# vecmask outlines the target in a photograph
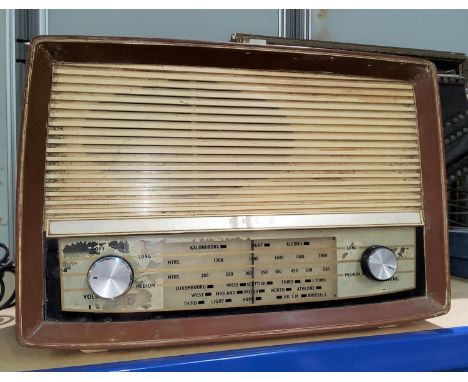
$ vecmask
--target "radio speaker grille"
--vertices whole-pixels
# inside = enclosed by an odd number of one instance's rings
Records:
[[[46,173],[46,198],[45,213],[47,219],[69,219],[183,216],[220,216],[338,212],[343,213],[421,211],[420,161],[413,85],[405,82],[327,74],[180,66],[157,66],[59,63],[54,66],[48,126]]]

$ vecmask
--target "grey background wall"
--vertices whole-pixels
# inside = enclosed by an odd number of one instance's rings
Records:
[[[232,33],[237,32],[271,35],[279,35],[279,10],[48,10],[48,34],[113,35],[194,39],[228,41]],[[313,39],[442,50],[450,50],[468,53],[468,44],[465,37],[468,33],[468,11],[443,10],[313,10],[312,16]],[[9,226],[8,213],[7,157],[6,90],[7,86],[6,71],[6,42],[15,36],[6,36],[6,10],[0,10],[0,241],[9,243],[8,236],[13,227]]]
[[[313,39],[354,43],[404,47],[462,52],[468,54],[468,41],[466,37],[468,33],[468,10],[313,10],[312,27]]]
[[[49,34],[119,35],[124,36],[157,37],[197,39],[228,41],[232,32],[239,32],[257,34],[278,35],[279,10],[49,10]],[[312,10],[312,33],[314,39],[357,43],[456,51],[468,53],[468,44],[465,37],[468,33],[468,10]]]
[[[49,34],[71,34],[129,36],[192,39],[223,41],[229,41],[232,32],[241,31],[258,34],[278,35],[278,10],[49,10]]]

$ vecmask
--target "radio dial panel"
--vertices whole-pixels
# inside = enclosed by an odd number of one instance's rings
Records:
[[[183,234],[93,238],[58,238],[61,270],[62,310],[67,311],[115,313],[153,311],[170,311],[231,308],[301,303],[371,296],[413,289],[416,284],[415,245],[415,227],[383,227],[379,228],[352,228],[281,231],[256,231],[225,234],[208,233],[198,236]],[[379,259],[385,269],[386,280],[375,271]],[[368,270],[362,265],[364,260],[368,263]],[[376,242],[386,246],[373,247]]]

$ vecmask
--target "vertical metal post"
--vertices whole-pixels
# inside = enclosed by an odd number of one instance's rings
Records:
[[[15,10],[6,10],[6,50],[5,54],[6,64],[6,103],[6,118],[7,140],[7,186],[8,218],[8,236],[10,253],[14,258],[15,250],[15,226],[16,186],[16,166],[17,144],[17,112],[16,103],[17,97],[16,84],[16,46],[15,37],[16,33]]]
[[[285,37],[286,21],[285,17],[286,15],[286,10],[284,9],[279,9],[278,20],[278,37]]]
[[[280,9],[279,12],[279,37],[284,37],[292,39],[312,39],[312,10],[308,9]]]
[[[48,10],[46,9],[40,9],[39,11],[38,9],[39,26],[38,31],[39,35],[47,35],[48,33]]]
[[[6,10],[6,52],[5,56],[6,62],[6,99],[7,103],[6,116],[7,140],[7,161],[8,225],[8,229],[10,253],[14,258],[16,251],[15,247],[16,205],[16,179],[18,146],[20,130],[19,125],[26,65],[27,48],[30,40],[35,36],[41,33],[47,33],[47,12],[44,10]]]

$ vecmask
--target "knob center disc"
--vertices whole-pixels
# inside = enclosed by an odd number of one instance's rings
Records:
[[[96,260],[90,268],[88,274],[88,283],[91,289],[100,297],[109,299],[119,297],[128,291],[133,281],[133,272],[128,262],[121,258],[116,256],[108,256]]]
[[[370,271],[375,278],[381,280],[387,280],[391,278],[395,273],[397,269],[398,264],[395,255],[391,251],[385,248],[382,248],[377,250],[369,257],[368,262],[368,266]]]

